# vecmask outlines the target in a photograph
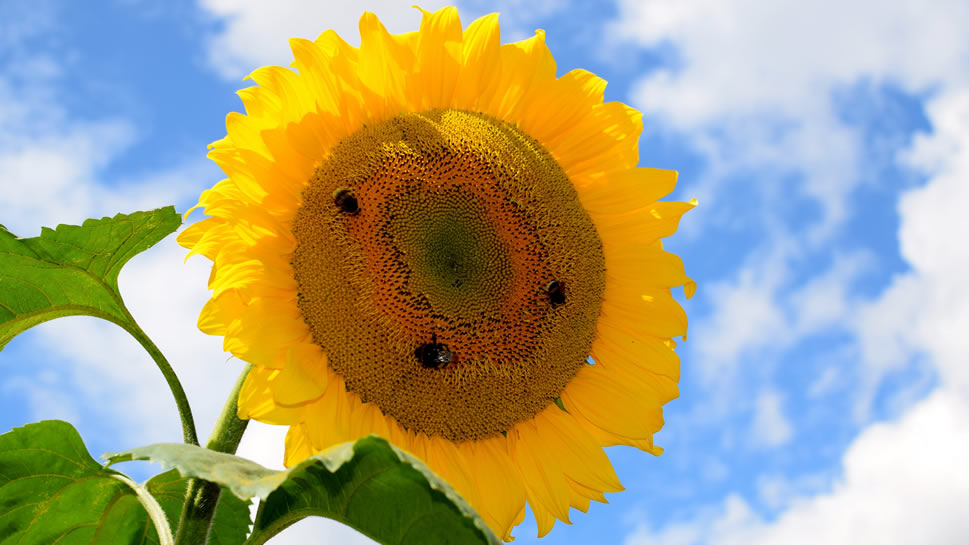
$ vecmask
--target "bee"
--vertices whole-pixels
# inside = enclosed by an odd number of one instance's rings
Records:
[[[546,286],[546,292],[549,300],[553,308],[564,304],[566,300],[565,291],[565,282],[554,280]]]
[[[356,215],[360,210],[358,201],[351,191],[347,188],[338,188],[333,195],[335,205],[343,212],[349,215]]]
[[[432,334],[432,338],[431,343],[426,343],[419,346],[415,351],[415,356],[424,368],[433,369],[444,369],[453,362],[454,356],[447,346],[436,341],[436,334]]]

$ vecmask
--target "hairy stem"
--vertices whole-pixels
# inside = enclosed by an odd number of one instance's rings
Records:
[[[221,492],[219,485],[200,479],[194,478],[189,481],[186,499],[181,515],[175,541],[175,545],[203,545],[207,542],[210,529]],[[252,366],[247,365],[237,380],[216,423],[208,442],[206,448],[214,451],[234,454],[247,427],[248,421],[237,418],[238,398],[240,390]]]
[[[188,444],[199,445],[196,429],[191,409],[185,392],[176,374],[163,354],[128,313],[129,322],[113,321],[134,337],[145,349],[153,359],[162,373],[175,399],[182,425],[184,442]]]

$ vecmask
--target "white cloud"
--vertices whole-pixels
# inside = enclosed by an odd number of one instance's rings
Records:
[[[969,216],[965,213],[969,195],[969,87],[959,91],[941,94],[928,103],[928,114],[935,130],[932,134],[919,136],[904,159],[930,176],[927,185],[904,193],[899,203],[901,222],[899,236],[902,254],[912,267],[910,272],[897,276],[881,296],[863,309],[857,324],[865,361],[876,377],[901,366],[917,353],[926,354],[936,367],[944,384],[969,393],[969,368],[966,364],[966,333],[969,329],[969,293],[965,288],[965,279],[969,273],[969,251],[965,237],[969,230]]]
[[[789,507],[793,502],[799,500],[808,494],[829,490],[831,486],[830,476],[823,472],[818,473],[810,473],[792,478],[781,474],[772,473],[760,475],[756,480],[757,499],[769,510],[773,512],[778,512]]]
[[[729,278],[705,286],[700,294],[712,304],[712,313],[691,328],[690,340],[697,354],[694,364],[704,385],[722,385],[743,369],[746,361],[756,353],[763,363],[766,354],[776,353],[807,337],[851,321],[854,306],[859,300],[852,287],[873,262],[872,256],[865,250],[835,255],[827,268],[821,270],[798,287],[791,287],[793,271],[799,264],[796,243],[788,237],[776,235],[769,241],[768,248],[753,252]]]
[[[781,396],[777,391],[765,390],[758,395],[754,407],[754,418],[751,431],[754,444],[763,447],[776,447],[786,444],[793,436],[793,426],[784,413]]]
[[[965,363],[965,335],[969,328],[969,297],[964,286],[969,269],[969,252],[964,239],[969,229],[969,103],[969,41],[963,31],[969,8],[964,2],[940,2],[927,9],[915,2],[757,2],[638,2],[624,0],[614,28],[639,45],[670,45],[677,58],[670,68],[647,74],[636,86],[634,102],[665,129],[686,136],[709,163],[698,191],[710,207],[738,183],[754,183],[754,191],[764,194],[769,246],[758,247],[739,270],[711,287],[712,316],[691,331],[691,339],[708,360],[701,370],[709,385],[730,373],[748,352],[763,356],[830,327],[849,333],[857,341],[858,367],[840,369],[828,361],[808,393],[817,397],[856,371],[863,379],[855,394],[856,412],[863,414],[886,374],[921,361],[937,371],[939,386],[926,400],[912,403],[913,391],[924,391],[924,381],[897,393],[899,418],[864,429],[843,457],[843,476],[828,492],[792,494],[785,480],[760,480],[760,499],[772,509],[785,508],[774,520],[763,519],[741,495],[729,494],[717,508],[697,509],[693,519],[654,528],[640,527],[626,542],[632,544],[962,543],[969,530],[961,506],[969,502],[969,471],[964,453],[969,442],[969,367]],[[792,246],[814,251],[841,234],[836,230],[850,212],[850,196],[865,179],[860,130],[838,116],[835,93],[863,82],[893,85],[908,93],[928,95],[927,113],[934,132],[918,137],[911,149],[898,158],[900,166],[919,169],[929,178],[925,185],[899,196],[901,254],[912,269],[896,276],[881,294],[864,299],[851,288],[873,260],[865,252],[837,257],[830,268],[795,286]],[[792,198],[807,198],[822,206],[824,215],[810,230],[785,228],[791,221],[770,208]],[[761,394],[756,403],[763,424],[780,404]],[[762,379],[766,373],[751,365],[745,370]]]
[[[465,26],[478,17],[491,13],[500,13],[501,37],[503,43],[521,40],[531,37],[537,27],[546,28],[543,21],[552,16],[570,9],[574,0],[462,0],[459,5],[462,16],[462,22]],[[452,5],[457,5],[457,2],[448,2]],[[546,30],[553,31],[552,27]]]
[[[77,402],[65,389],[61,383],[62,377],[57,373],[47,370],[30,377],[21,375],[19,369],[12,369],[7,379],[0,385],[0,389],[5,395],[11,397],[15,395],[26,398],[30,412],[34,414],[44,413],[49,418],[59,419],[71,422],[79,422],[81,418],[81,412]]]
[[[682,69],[648,76],[644,83],[649,91],[645,105],[683,127],[698,127],[708,122],[738,114],[748,116],[780,113],[795,119],[803,119],[805,106],[823,106],[832,87],[855,82],[862,77],[895,80],[907,89],[923,89],[962,71],[969,48],[962,23],[969,18],[969,6],[957,0],[936,2],[931,10],[916,2],[905,1],[886,3],[868,0],[847,4],[831,0],[816,2],[741,0],[727,4],[711,0],[686,3],[662,0],[647,3],[625,0],[620,2],[622,16],[616,24],[617,30],[640,45],[653,46],[672,39],[682,59]]]
[[[221,22],[221,29],[209,36],[207,43],[209,64],[223,77],[230,80],[238,80],[256,68],[266,65],[288,66],[293,60],[288,41],[292,37],[314,39],[325,30],[333,29],[348,43],[359,45],[358,21],[364,10],[375,13],[391,33],[397,33],[418,30],[421,14],[411,3],[392,0],[366,0],[350,3],[327,0],[286,0],[270,3],[257,0],[198,0],[201,8]],[[430,12],[447,5],[458,5],[465,27],[476,18],[495,11],[501,14],[502,42],[516,41],[531,36],[537,23],[543,19],[568,8],[570,0],[471,0],[460,2],[441,0],[429,0],[416,4]]]
[[[813,398],[818,398],[830,392],[835,389],[839,382],[843,377],[842,371],[836,366],[830,366],[825,368],[817,378],[810,385],[807,390],[808,397]]]
[[[957,276],[901,275],[876,302],[866,301],[853,289],[860,276],[877,264],[868,250],[834,255],[832,266],[819,274],[802,266],[806,259],[815,260],[842,236],[837,229],[854,207],[863,208],[867,203],[849,201],[853,192],[865,179],[860,129],[839,117],[835,96],[839,90],[864,82],[896,85],[910,93],[936,93],[929,114],[937,134],[959,133],[961,89],[966,88],[969,45],[961,27],[969,17],[969,4],[943,1],[926,10],[914,2],[814,2],[742,0],[725,4],[710,0],[686,3],[664,0],[647,3],[623,0],[612,28],[616,36],[645,47],[670,46],[676,60],[670,66],[647,74],[635,85],[633,100],[654,123],[685,137],[709,161],[695,190],[709,210],[694,222],[718,222],[731,229],[739,216],[756,219],[766,236],[738,268],[700,290],[712,304],[712,312],[690,330],[700,381],[709,386],[754,369],[745,362],[756,355],[759,365],[806,338],[833,329],[858,335],[864,376],[854,416],[863,419],[884,375],[907,366],[922,347],[940,346],[929,338],[964,323]],[[963,186],[915,192],[903,199],[900,212],[916,227],[902,229],[902,253],[909,262],[943,259],[947,270],[967,270],[953,234],[967,229],[951,208],[966,202]],[[957,136],[923,138],[901,164],[940,173],[952,187],[965,178],[959,158],[966,156]],[[798,213],[795,226],[789,208],[782,205],[801,198],[820,204],[823,216],[811,225]],[[748,203],[747,214],[737,214],[736,205],[719,206],[734,188],[763,197]],[[946,366],[950,374],[967,367]],[[940,294],[928,301],[920,293]],[[922,233],[948,227],[948,232]]]
[[[794,328],[802,334],[818,331],[852,317],[854,304],[860,299],[853,292],[852,286],[862,274],[870,269],[875,260],[867,251],[858,251],[850,254],[835,255],[833,262],[829,268],[812,277],[805,283],[790,294],[789,305],[794,312]]]
[[[701,381],[708,386],[732,377],[741,358],[752,350],[782,343],[781,338],[786,336],[784,323],[785,319],[783,309],[774,301],[786,275],[786,257],[779,251],[771,255],[754,254],[745,264],[738,268],[733,278],[705,286],[701,295],[713,303],[713,309],[706,319],[693,326],[690,332],[690,341],[699,356],[695,358]]]
[[[940,94],[927,107],[935,132],[919,137],[904,158],[931,176],[927,184],[902,194],[899,206],[901,251],[913,270],[898,276],[882,294],[862,307],[853,321],[862,346],[862,364],[869,367],[869,382],[876,383],[884,373],[906,365],[916,354],[924,354],[937,371],[940,385],[928,398],[913,405],[895,421],[876,424],[865,429],[843,455],[843,475],[828,492],[793,497],[786,481],[765,479],[758,483],[760,498],[772,508],[787,506],[774,521],[762,518],[741,496],[730,494],[717,509],[701,509],[698,518],[670,524],[656,531],[643,525],[627,538],[626,545],[752,545],[814,543],[902,544],[913,543],[961,544],[969,530],[962,506],[969,502],[969,469],[965,455],[969,448],[969,372],[965,364],[965,332],[969,330],[969,298],[963,286],[969,266],[969,250],[962,239],[969,230],[969,221],[963,211],[969,199],[969,91]],[[830,293],[831,289],[808,288],[801,293]],[[838,313],[808,312],[808,317]]]
[[[81,120],[73,117],[64,109],[61,85],[65,77],[57,60],[38,52],[27,54],[14,53],[0,65],[0,189],[5,197],[0,202],[0,223],[20,236],[36,235],[42,226],[52,226],[60,223],[77,224],[87,218],[156,207],[193,198],[199,190],[199,180],[209,179],[216,170],[200,157],[174,165],[162,172],[149,172],[133,180],[106,180],[103,172],[124,154],[139,136],[132,122],[120,117]]]
[[[854,441],[843,457],[844,476],[828,491],[817,495],[785,499],[791,506],[771,522],[761,518],[744,499],[735,495],[728,496],[719,507],[702,513],[698,519],[672,523],[656,531],[643,525],[626,539],[625,545],[788,545],[830,543],[886,545],[920,543],[961,545],[969,531],[969,520],[965,517],[964,506],[969,504],[969,469],[965,455],[969,448],[969,405],[965,398],[951,391],[940,390],[915,406],[899,421],[872,425]]]
[[[128,148],[134,135],[131,125],[122,120],[109,120],[90,123],[70,123],[63,126],[61,134],[50,134],[24,141],[0,151],[0,185],[5,195],[0,207],[0,217],[7,228],[21,236],[33,236],[39,233],[41,226],[54,226],[61,223],[78,224],[87,218],[155,208],[175,202],[184,202],[198,191],[198,180],[211,178],[212,169],[201,158],[172,167],[166,171],[140,177],[136,183],[104,184],[102,173],[105,167]]]
[[[288,66],[293,60],[287,41],[294,36],[313,40],[325,30],[333,29],[350,44],[359,44],[358,20],[364,11],[373,11],[391,32],[404,32],[418,29],[421,14],[410,3],[391,0],[365,0],[351,3],[327,0],[287,0],[275,2],[256,0],[200,0],[201,7],[213,16],[224,20],[223,28],[208,39],[208,60],[222,77],[234,80],[240,79],[254,69],[264,65],[277,65]],[[433,10],[449,3],[442,0],[432,0],[420,4],[424,9]]]
[[[46,0],[5,0],[3,6],[4,16],[0,21],[0,50],[19,48],[24,40],[35,35],[41,31],[50,28],[53,24],[53,11],[50,7],[50,2]]]
[[[862,431],[843,456],[841,478],[825,493],[792,495],[782,482],[763,480],[758,488],[762,500],[773,508],[787,506],[773,521],[762,518],[744,498],[732,493],[715,509],[699,509],[695,519],[665,525],[658,530],[643,526],[628,538],[627,545],[854,543],[962,543],[969,528],[961,506],[969,502],[969,469],[965,456],[969,442],[969,368],[965,364],[965,335],[969,328],[969,299],[963,283],[969,268],[969,251],[963,238],[969,230],[969,217],[964,212],[969,198],[969,88],[963,80],[965,70],[952,65],[953,74],[944,74],[940,64],[956,62],[943,51],[950,23],[940,19],[967,20],[963,14],[930,10],[937,19],[936,34],[926,25],[923,11],[913,17],[912,26],[924,25],[924,36],[915,40],[908,29],[896,29],[898,40],[923,53],[932,47],[939,46],[938,56],[905,56],[895,68],[876,62],[858,72],[893,77],[913,88],[934,79],[940,85],[926,106],[933,132],[919,136],[899,161],[922,171],[928,178],[926,185],[904,192],[899,199],[901,255],[912,269],[896,276],[883,292],[868,301],[854,297],[843,281],[866,262],[847,260],[807,283],[789,299],[798,308],[797,329],[814,332],[821,323],[834,323],[857,336],[863,379],[856,401],[869,400],[885,374],[908,366],[916,358],[936,369],[939,386],[926,400],[901,404],[902,414],[894,421],[872,425]],[[736,282],[715,295],[724,302],[753,283]],[[838,373],[829,367],[811,390],[822,393]],[[831,81],[846,77],[844,68],[834,67],[820,76]],[[713,122],[714,113],[700,111],[695,126]],[[949,41],[964,48],[969,41],[963,37]],[[886,10],[901,19],[897,2]],[[926,66],[916,66],[912,59],[929,59]],[[723,110],[734,107],[728,94]],[[778,296],[775,305],[785,307],[785,299]],[[873,10],[872,16],[884,17],[883,10]],[[836,66],[849,61],[834,59]],[[784,108],[781,101],[770,107]]]
[[[847,199],[864,177],[858,131],[839,118],[833,92],[863,81],[896,84],[913,94],[964,80],[969,47],[963,28],[969,17],[969,4],[956,0],[933,3],[931,10],[914,1],[884,2],[869,0],[847,3],[832,0],[817,2],[742,0],[726,3],[710,0],[692,2],[620,0],[620,13],[613,25],[614,34],[645,47],[672,44],[676,57],[674,66],[652,72],[640,80],[633,93],[633,100],[651,120],[692,138],[695,147],[709,160],[709,169],[699,193],[707,195],[705,202],[715,207],[721,190],[716,187],[732,176],[743,175],[743,183],[750,183],[750,175],[777,183],[785,174],[804,175],[804,182],[791,185],[785,192],[810,199],[822,206],[823,216],[805,239],[815,244],[826,239],[847,215]]]

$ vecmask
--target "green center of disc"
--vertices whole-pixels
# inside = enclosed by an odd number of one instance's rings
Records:
[[[409,286],[413,293],[423,294],[434,313],[449,316],[459,321],[466,320],[483,308],[495,308],[500,305],[511,278],[507,248],[489,222],[484,208],[471,193],[452,189],[433,192],[416,191],[387,206],[387,232],[395,233],[401,263],[411,271]]]

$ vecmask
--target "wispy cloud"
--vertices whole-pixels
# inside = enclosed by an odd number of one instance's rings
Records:
[[[669,130],[685,134],[710,164],[700,192],[711,205],[722,201],[725,192],[755,178],[780,183],[789,174],[797,179],[785,181],[784,195],[812,200],[822,207],[823,215],[816,221],[806,241],[817,244],[831,236],[848,214],[848,199],[864,177],[860,133],[839,114],[835,92],[865,79],[899,86],[907,92],[920,93],[956,83],[964,73],[969,47],[963,25],[969,18],[969,5],[957,0],[935,3],[931,10],[911,2],[813,2],[744,0],[726,3],[709,0],[695,2],[622,0],[614,32],[646,48],[670,43],[675,50],[675,61],[667,68],[656,70],[641,78],[633,94],[635,103],[653,120],[665,123]]]
[[[913,543],[960,545],[969,531],[969,524],[962,506],[969,502],[969,473],[964,454],[969,447],[969,425],[964,417],[969,411],[965,398],[940,390],[917,405],[899,421],[875,425],[866,430],[854,441],[843,457],[844,474],[830,489],[818,494],[776,499],[791,506],[774,520],[768,520],[758,515],[748,502],[738,495],[729,495],[717,508],[705,510],[695,519],[672,522],[659,530],[642,525],[625,540],[625,545],[745,545],[839,543],[883,545],[907,545]]]
[[[287,41],[294,36],[313,40],[325,30],[333,29],[350,44],[359,45],[358,21],[363,11],[373,11],[390,32],[397,33],[417,30],[422,14],[409,3],[390,0],[364,0],[350,4],[336,1],[286,0],[270,3],[257,0],[199,0],[200,7],[215,20],[217,29],[207,39],[207,55],[209,63],[218,74],[227,80],[238,80],[254,69],[264,65],[289,65],[293,58]],[[519,40],[532,35],[538,22],[569,7],[572,0],[466,0],[459,2],[440,0],[427,0],[418,4],[421,8],[431,11],[449,5],[458,5],[464,26],[483,14],[497,12],[501,13],[502,42]]]
[[[856,326],[863,350],[864,360],[875,378],[904,364],[916,354],[926,354],[938,371],[944,385],[969,394],[969,368],[965,360],[966,334],[969,329],[969,295],[965,288],[965,278],[969,268],[969,254],[964,235],[969,231],[969,216],[964,211],[969,200],[969,84],[962,88],[945,92],[929,102],[927,109],[934,129],[932,133],[920,135],[901,159],[928,174],[929,178],[927,185],[906,192],[899,200],[901,253],[912,268],[910,272],[896,276],[886,290],[862,310]]]
[[[758,446],[775,448],[783,445],[790,441],[793,435],[793,426],[785,413],[782,402],[782,396],[777,391],[765,390],[758,395],[755,404],[754,417],[751,430],[753,443]]]
[[[24,52],[14,46],[0,52],[6,57],[0,63],[0,183],[4,196],[0,204],[0,217],[6,227],[20,235],[36,235],[41,227],[64,223],[79,223],[85,219],[184,201],[197,191],[197,180],[211,176],[212,169],[199,157],[176,164],[162,172],[131,173],[139,179],[108,179],[104,172],[141,137],[133,121],[120,116],[79,117],[64,108],[71,81],[64,73],[59,60],[40,51]]]
[[[621,17],[612,27],[637,44],[672,51],[670,64],[643,76],[634,91],[637,103],[656,122],[697,151],[706,162],[697,190],[711,208],[727,210],[707,215],[705,227],[733,228],[725,216],[736,213],[738,200],[755,196],[750,220],[765,231],[742,262],[705,289],[712,312],[691,331],[692,353],[716,402],[698,411],[742,413],[750,408],[750,389],[755,389],[753,438],[766,445],[798,439],[798,427],[783,410],[784,390],[820,400],[848,380],[856,417],[867,422],[869,406],[888,376],[920,362],[937,375],[935,390],[923,401],[924,381],[893,386],[893,395],[902,400],[894,421],[870,425],[853,441],[836,469],[841,475],[831,490],[794,493],[761,475],[761,501],[782,510],[776,518],[765,518],[741,492],[727,493],[719,504],[690,507],[693,516],[656,526],[643,525],[627,539],[627,544],[836,543],[960,543],[967,531],[965,519],[949,506],[969,498],[969,481],[964,463],[953,457],[967,440],[969,368],[964,365],[965,331],[969,331],[969,302],[963,285],[969,258],[961,233],[969,232],[967,216],[959,212],[969,203],[969,81],[969,42],[961,29],[969,14],[965,3],[944,2],[927,9],[912,3],[693,2],[621,2]],[[874,183],[863,166],[881,160],[922,176],[925,184],[891,196],[898,202],[899,253],[909,269],[890,279],[883,290],[861,285],[872,270],[884,265],[884,257],[849,242],[844,228],[852,217],[872,213],[869,204],[853,198],[863,184]],[[868,146],[863,128],[839,110],[838,93],[868,80],[924,99],[931,131],[917,137],[896,156],[872,158],[871,153],[895,153],[891,147]],[[846,364],[826,361],[813,382],[783,386],[764,367],[806,339],[829,341],[833,331],[848,348]],[[822,213],[806,223],[804,214],[790,215],[790,200],[818,205]],[[746,381],[744,390],[722,391],[738,374]],[[829,361],[847,355],[828,343]]]
[[[238,80],[254,69],[264,65],[278,65],[287,66],[293,61],[287,40],[296,37],[314,40],[326,29],[333,29],[345,40],[352,44],[359,44],[358,20],[364,10],[374,11],[390,32],[404,32],[416,29],[421,17],[420,12],[408,3],[391,0],[365,0],[353,3],[309,0],[287,0],[271,3],[258,0],[200,0],[200,6],[218,21],[221,28],[208,38],[208,59],[215,70],[225,79]],[[425,9],[432,10],[448,4],[442,0],[432,0],[420,4]]]

